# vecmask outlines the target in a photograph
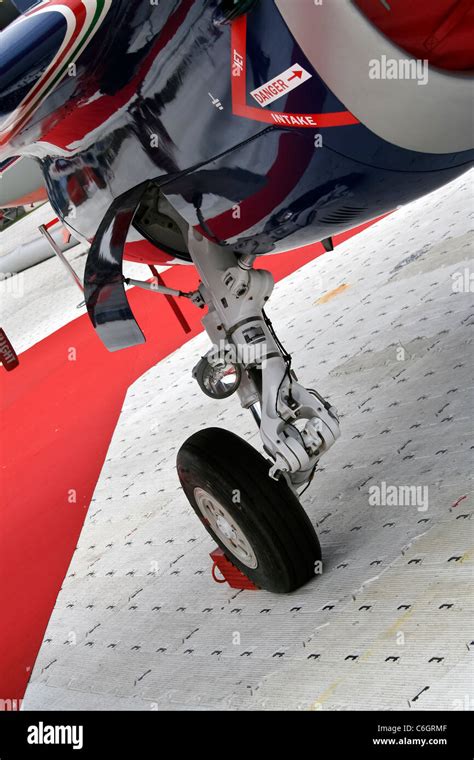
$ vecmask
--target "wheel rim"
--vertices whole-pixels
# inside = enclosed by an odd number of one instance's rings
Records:
[[[217,499],[202,488],[198,487],[194,489],[194,497],[201,513],[210,526],[212,530],[231,553],[244,565],[250,569],[256,569],[258,565],[258,561],[254,551],[244,532],[232,516]]]

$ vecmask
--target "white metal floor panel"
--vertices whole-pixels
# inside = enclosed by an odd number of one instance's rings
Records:
[[[200,335],[153,368],[130,388],[78,545],[54,611],[26,694],[25,709],[135,709],[139,710],[206,709],[472,709],[472,492],[472,292],[453,289],[453,275],[472,271],[472,173],[391,216],[279,283],[267,309],[281,339],[292,354],[301,381],[331,399],[342,415],[342,437],[325,459],[303,502],[320,535],[325,563],[323,576],[292,595],[279,596],[260,591],[237,591],[212,582],[208,552],[214,547],[180,490],[174,464],[177,450],[187,436],[204,426],[221,425],[260,445],[251,415],[241,410],[236,399],[217,403],[203,396],[191,378],[191,369],[208,347],[207,336]],[[428,487],[428,506],[370,506],[369,487],[382,484]],[[318,299],[343,284],[350,286],[325,302]]]

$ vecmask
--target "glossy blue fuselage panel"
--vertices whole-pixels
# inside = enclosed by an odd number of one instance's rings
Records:
[[[242,252],[261,254],[286,250],[329,237],[425,194],[463,173],[473,160],[474,152],[434,155],[413,152],[388,143],[359,123],[343,126],[304,128],[272,125],[237,114],[232,89],[232,25],[219,23],[219,0],[162,0],[155,6],[147,0],[115,0],[101,26],[75,63],[75,75],[64,77],[9,143],[10,154],[31,153],[40,161],[51,201],[57,213],[78,236],[92,241],[110,206],[138,185],[153,180],[190,225],[201,227],[206,233]],[[345,108],[317,74],[293,38],[272,0],[260,0],[247,17],[245,90],[248,104],[258,107],[248,93],[297,63],[313,75],[304,85],[283,96],[272,106],[282,113],[317,114],[344,112]],[[50,35],[51,56],[56,52],[60,38]],[[0,82],[0,103],[7,86]],[[0,60],[13,52],[7,49],[0,54]]]

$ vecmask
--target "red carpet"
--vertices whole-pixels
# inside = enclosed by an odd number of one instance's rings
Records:
[[[2,580],[0,651],[0,699],[11,700],[22,698],[58,593],[67,570],[129,386],[145,372],[201,330],[201,312],[186,301],[180,303],[193,332],[185,335],[165,298],[135,288],[129,294],[131,305],[148,341],[144,345],[112,354],[108,353],[95,334],[85,314],[21,354],[19,367],[10,373],[0,370],[2,501],[0,541],[0,576]],[[266,257],[259,263],[281,279],[323,253],[322,245],[313,245],[287,254]],[[188,291],[197,285],[197,275],[192,267],[174,267],[164,274],[165,284]],[[364,225],[335,239],[339,243],[370,225]],[[70,360],[71,350],[76,352],[76,360]]]

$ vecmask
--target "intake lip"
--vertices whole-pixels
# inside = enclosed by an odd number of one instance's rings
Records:
[[[473,131],[472,100],[474,89],[474,78],[463,72],[442,71],[432,66],[423,67],[423,76],[371,76],[372,64],[389,64],[400,71],[417,67],[425,62],[410,58],[410,54],[395,45],[352,3],[338,0],[330,0],[316,6],[312,0],[275,0],[276,5],[294,38],[314,68],[330,90],[361,123],[375,134],[393,145],[416,152],[434,154],[451,154],[473,149]]]

